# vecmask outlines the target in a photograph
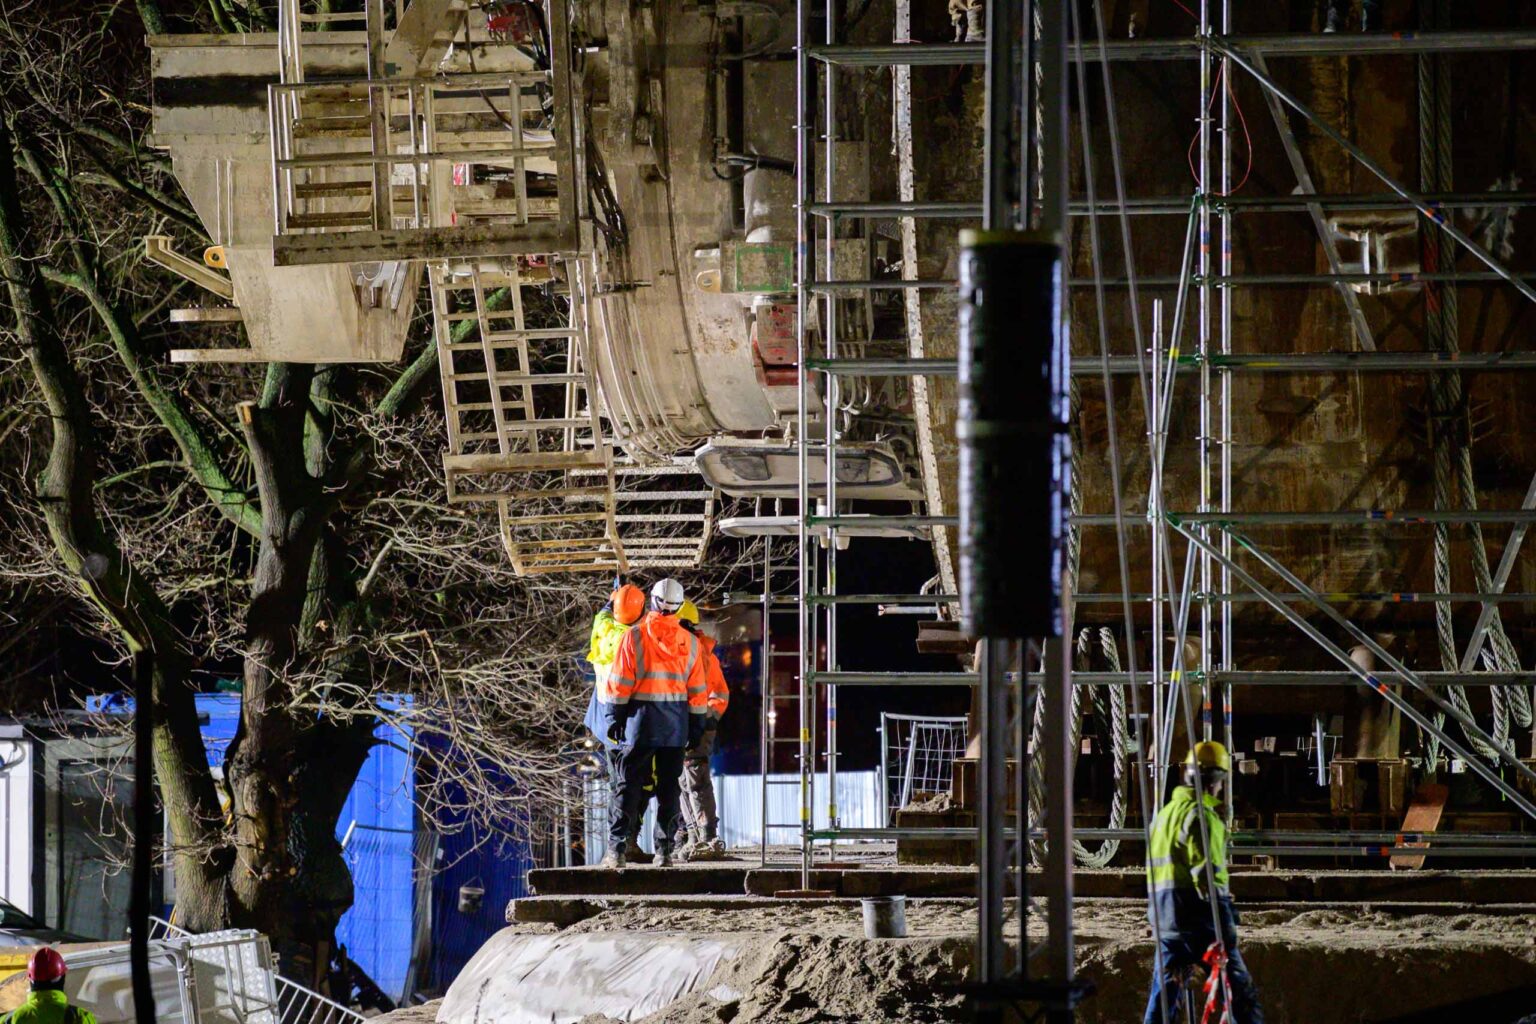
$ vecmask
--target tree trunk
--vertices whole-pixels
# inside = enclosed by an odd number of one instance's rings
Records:
[[[306,610],[324,608],[325,554],[321,543],[334,502],[306,453],[306,420],[313,412],[308,395],[315,370],[306,366],[273,366],[262,403],[245,403],[238,408],[260,494],[262,523],[247,623],[242,715],[226,766],[234,815],[236,860],[230,881],[241,922],[266,933],[284,959],[284,973],[307,984],[321,985],[331,958],[335,926],[353,900],[352,882],[335,835],[338,814],[372,744],[372,717],[335,722],[293,708],[294,698],[323,683],[327,665],[302,656],[306,630]],[[316,575],[323,594],[311,593],[310,582]]]
[[[8,127],[0,119],[0,266],[15,319],[15,329],[51,415],[52,437],[48,459],[37,480],[37,497],[53,542],[66,569],[78,578],[82,592],[134,651],[149,650],[154,664],[152,708],[137,711],[154,717],[155,774],[170,816],[178,883],[202,914],[218,908],[217,883],[229,861],[220,841],[221,813],[212,781],[178,635],[154,586],[141,568],[130,566],[101,524],[93,501],[97,472],[89,406],[59,328],[53,301],[40,275],[36,256],[28,249],[18,195],[13,146]]]

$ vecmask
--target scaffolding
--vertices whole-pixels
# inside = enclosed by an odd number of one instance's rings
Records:
[[[1510,269],[1454,223],[1454,211],[1536,206],[1536,192],[1457,193],[1447,173],[1410,188],[1275,80],[1267,60],[1414,55],[1431,81],[1444,82],[1443,54],[1536,50],[1532,29],[1450,31],[1443,21],[1416,33],[1235,35],[1230,0],[1201,0],[1192,38],[1106,40],[1101,5],[1092,5],[1097,34],[1053,22],[1074,21],[1051,3],[1022,5],[1038,21],[1022,34],[1044,90],[1075,71],[1081,118],[1090,107],[1082,65],[1101,73],[1115,163],[1116,195],[1096,195],[1087,158],[1088,192],[1066,204],[1068,217],[1115,219],[1126,263],[1124,277],[1107,273],[1097,244],[1091,274],[1066,286],[1094,290],[1103,331],[1106,288],[1138,293],[1155,291],[1173,306],[1152,303],[1150,345],[1135,314],[1136,354],[1075,356],[1069,372],[1078,380],[1136,376],[1147,426],[1152,478],[1142,507],[1071,517],[1073,532],[1114,526],[1123,550],[1127,528],[1149,531],[1151,586],[1071,595],[1076,603],[1125,605],[1129,643],[1151,639],[1152,664],[1141,670],[1070,673],[1073,687],[1146,685],[1152,697],[1146,784],[1164,794],[1175,757],[1172,737],[1184,724],[1231,747],[1235,694],[1240,687],[1336,686],[1378,695],[1522,812],[1536,818],[1528,793],[1536,778],[1500,727],[1491,734],[1475,720],[1460,688],[1483,687],[1528,726],[1530,677],[1496,637],[1499,607],[1533,597],[1506,591],[1516,555],[1536,511],[1536,479],[1517,511],[1452,507],[1438,496],[1434,509],[1233,510],[1233,374],[1400,374],[1459,390],[1462,374],[1536,370],[1536,351],[1460,352],[1453,339],[1410,352],[1380,352],[1358,295],[1411,285],[1447,296],[1461,283],[1505,288],[1535,301],[1534,274]],[[862,686],[982,687],[987,672],[853,672],[841,670],[837,653],[838,607],[854,601],[935,601],[933,595],[859,595],[837,591],[837,563],[858,558],[858,544],[840,553],[836,538],[856,523],[935,532],[959,526],[953,514],[857,515],[838,496],[835,476],[812,462],[833,463],[840,440],[834,423],[816,418],[809,396],[816,380],[829,408],[849,379],[884,376],[927,380],[958,375],[958,360],[914,349],[904,358],[867,358],[839,351],[837,323],[846,296],[883,289],[952,290],[955,280],[921,278],[907,265],[903,279],[817,276],[815,263],[830,267],[842,224],[875,218],[973,220],[986,212],[985,199],[851,201],[837,194],[834,167],[839,71],[891,67],[899,83],[916,66],[986,65],[990,43],[911,43],[903,8],[892,44],[850,45],[842,41],[839,4],[827,4],[824,26],[803,0],[798,21],[797,201],[800,266],[796,281],[802,390],[795,432],[799,449],[799,737],[804,885],[819,845],[859,839],[977,838],[976,828],[840,829],[834,803],[823,831],[810,826],[818,766],[836,779],[839,691]],[[1478,529],[1496,524],[1512,528],[1495,573],[1481,564],[1475,588],[1453,588],[1445,571],[1429,591],[1318,591],[1248,533],[1276,527],[1427,529],[1443,540],[1451,526]],[[1196,61],[1199,79],[1194,196],[1125,196],[1109,68],[1122,61]],[[1531,848],[1528,833],[1426,834],[1359,830],[1238,829],[1232,832],[1234,853],[1337,858],[1524,856]],[[1327,286],[1346,305],[1350,348],[1331,352],[1234,351],[1233,297],[1238,290]],[[1400,604],[1481,604],[1473,634],[1440,671],[1414,671],[1338,611],[1340,606]],[[1233,196],[1234,75],[1258,84],[1298,184],[1292,196]],[[1417,270],[1349,269],[1343,255],[1351,240],[1328,222],[1332,212],[1406,210],[1449,255]],[[1261,602],[1341,663],[1341,671],[1240,670],[1235,661],[1233,608]],[[1306,214],[1315,230],[1328,273],[1234,272],[1237,217]],[[1385,192],[1319,192],[1289,123],[1296,115],[1378,179]],[[1137,275],[1131,217],[1185,217],[1186,239],[1178,275]],[[1176,394],[1197,391],[1197,480],[1193,495],[1176,495],[1162,476]],[[1051,118],[1067,116],[1063,90],[1039,118],[1040,168],[1047,173],[1065,155],[1052,145]],[[1313,623],[1315,617],[1374,656],[1381,669],[1366,667]],[[1048,818],[1008,830],[1007,840],[1061,838]],[[1140,840],[1142,830],[1074,829],[1081,839]],[[1427,155],[1449,167],[1444,135],[1425,144]],[[1479,269],[1458,269],[1451,250],[1469,253]],[[1044,723],[1046,739],[1066,731],[1059,719]],[[983,851],[983,918],[991,887]],[[1130,606],[1152,605],[1140,628]],[[1053,64],[1051,41],[1071,38]],[[823,497],[807,482],[829,480]]]
[[[596,235],[589,194],[603,173],[587,148],[581,52],[573,42],[571,10],[566,0],[545,0],[502,25],[491,8],[443,0],[362,0],[360,12],[334,12],[309,0],[282,0],[278,22],[279,81],[268,88],[273,264],[344,264],[359,293],[393,306],[424,265],[429,284],[448,442],[443,461],[448,502],[495,504],[500,540],[517,575],[697,567],[713,538],[717,494],[694,469],[681,436],[665,451],[644,442],[635,413],[660,403],[634,401],[629,389],[650,386],[642,345],[623,310],[622,258]],[[304,51],[339,38],[351,61],[361,56],[364,76],[321,77],[335,70]]]

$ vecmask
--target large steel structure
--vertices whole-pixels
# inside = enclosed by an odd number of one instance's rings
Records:
[[[1417,54],[1423,75],[1443,53],[1526,51],[1536,45],[1530,29],[1426,32],[1400,35],[1236,36],[1230,3],[1200,2],[1196,35],[1191,40],[1106,40],[1098,3],[1096,32],[1080,32],[1053,20],[1054,5],[1040,4],[1034,30],[1022,33],[1042,86],[1041,143],[1045,181],[1061,155],[1050,151],[1051,124],[1066,116],[1066,90],[1053,91],[1052,45],[1070,36],[1063,63],[1075,66],[1086,192],[1066,212],[1091,222],[1090,269],[1070,286],[1094,291],[1101,329],[1109,318],[1105,290],[1129,290],[1131,317],[1115,334],[1135,337],[1133,356],[1075,352],[1071,373],[1113,395],[1112,378],[1135,375],[1149,429],[1150,487],[1134,511],[1115,484],[1115,512],[1073,515],[1073,529],[1116,526],[1123,561],[1127,527],[1148,529],[1150,590],[1133,590],[1128,573],[1120,590],[1071,595],[1078,603],[1124,603],[1127,635],[1139,634],[1130,604],[1151,604],[1148,670],[1072,673],[1076,687],[1148,683],[1152,700],[1143,778],[1154,796],[1166,791],[1175,734],[1200,732],[1233,745],[1234,686],[1338,685],[1381,698],[1524,813],[1536,818],[1536,807],[1509,778],[1536,782],[1506,735],[1479,726],[1459,687],[1485,686],[1519,704],[1532,679],[1504,651],[1484,652],[1499,607],[1521,599],[1504,592],[1535,505],[1529,495],[1519,511],[1438,506],[1432,509],[1234,511],[1233,373],[1395,373],[1454,382],[1466,373],[1536,368],[1536,354],[1519,351],[1461,353],[1453,342],[1411,352],[1380,352],[1357,295],[1377,285],[1420,286],[1445,296],[1459,283],[1503,284],[1530,300],[1532,274],[1512,270],[1454,223],[1450,210],[1531,205],[1526,193],[1456,194],[1447,177],[1408,187],[1274,78],[1265,59]],[[839,387],[858,377],[941,378],[958,373],[954,357],[928,354],[914,337],[907,356],[860,358],[837,347],[841,295],[883,288],[947,290],[957,283],[944,279],[861,280],[824,277],[803,257],[798,291],[801,364],[821,376],[801,381],[799,583],[802,865],[807,885],[817,843],[866,838],[976,836],[965,828],[840,829],[831,794],[825,829],[812,827],[817,765],[826,763],[828,795],[836,792],[838,689],[870,686],[980,686],[985,743],[980,837],[983,979],[1001,970],[1003,916],[995,907],[1006,861],[1000,822],[1003,648],[988,648],[976,672],[849,672],[838,669],[837,609],[850,602],[944,603],[960,594],[869,595],[838,593],[836,561],[855,559],[859,548],[822,547],[820,535],[875,526],[928,531],[944,563],[944,533],[960,524],[948,508],[907,515],[858,515],[830,483],[823,499],[805,481],[831,479],[838,439],[832,423],[819,423],[806,396],[819,391],[834,408]],[[798,36],[800,253],[834,253],[844,221],[875,217],[962,220],[995,212],[984,199],[850,201],[839,195],[829,163],[816,164],[818,145],[835,146],[838,69],[894,66],[898,96],[910,67],[997,61],[997,36],[985,43],[852,45],[843,41],[835,3],[820,24],[802,0]],[[1473,590],[1456,591],[1441,572],[1431,593],[1319,592],[1239,529],[1245,526],[1431,528],[1443,548],[1448,526],[1512,525],[1498,567]],[[1114,154],[1115,195],[1095,190],[1088,114],[1095,102],[1081,66],[1101,64],[1111,147],[1119,146],[1109,66],[1123,60],[1198,61],[1200,86],[1193,160],[1197,186],[1193,199],[1127,196],[1117,148]],[[1331,285],[1347,308],[1353,352],[1234,351],[1234,289]],[[1414,671],[1334,607],[1373,602],[1483,605],[1469,640],[1443,672]],[[1328,213],[1396,208],[1417,212],[1428,236],[1468,253],[1483,269],[1413,269],[1347,270]],[[1298,183],[1294,198],[1233,196],[1234,75],[1259,84]],[[1330,272],[1234,273],[1236,217],[1259,211],[1307,213]],[[1343,673],[1238,670],[1233,606],[1260,601],[1339,661]],[[1424,849],[1426,836],[1368,830],[1239,830],[1234,839],[1242,852],[1379,858]],[[1292,111],[1372,174],[1389,192],[1319,193],[1290,122]],[[1185,215],[1186,239],[1179,275],[1138,275],[1129,217]],[[1176,489],[1162,474],[1177,393],[1197,391],[1197,479],[1189,490]],[[1435,841],[1436,856],[1522,856],[1531,850],[1527,834],[1483,833]],[[1067,850],[1072,832],[1057,800],[1014,832],[1049,839],[1053,851]],[[1047,759],[1074,727],[1043,704],[1034,735],[1033,756]],[[1124,273],[1105,268],[1097,218],[1117,219]],[[1156,302],[1148,347],[1135,296],[1147,288],[1167,293],[1172,317]],[[1053,896],[1070,892],[1069,857],[1058,853],[1044,864]],[[1070,922],[1052,917],[1046,937],[1070,951]],[[1136,829],[1079,829],[1086,839],[1137,839]],[[1051,795],[1069,794],[1073,752],[1045,772],[1066,770],[1067,784],[1048,788]],[[1310,621],[1318,615],[1350,640],[1342,645]],[[1400,683],[1415,688],[1433,715],[1401,695]],[[983,170],[988,186],[1004,163],[991,153]],[[1381,670],[1350,654],[1348,642],[1369,651]],[[996,103],[996,64],[989,64],[987,103]],[[1267,586],[1245,560],[1280,579],[1280,588]],[[1473,672],[1480,654],[1495,671]],[[1033,688],[1024,690],[1023,707],[1034,708]]]
[[[838,709],[867,686],[979,687],[986,764],[981,773],[982,980],[1031,964],[1026,847],[1044,854],[1049,1002],[1070,1008],[1071,782],[1079,689],[1124,686],[1149,734],[1134,746],[1143,812],[1164,791],[1179,735],[1232,736],[1236,697],[1256,687],[1334,687],[1387,703],[1492,786],[1521,811],[1536,817],[1506,723],[1531,724],[1529,686],[1499,613],[1536,595],[1506,591],[1536,507],[1536,480],[1518,509],[1478,509],[1466,437],[1438,427],[1423,463],[1435,483],[1432,503],[1375,495],[1367,508],[1239,505],[1233,459],[1246,382],[1346,374],[1425,382],[1440,425],[1465,409],[1464,377],[1536,370],[1534,351],[1459,351],[1455,288],[1476,285],[1536,301],[1536,274],[1510,267],[1455,216],[1536,205],[1536,192],[1460,192],[1450,173],[1449,55],[1536,51],[1536,30],[1452,29],[1443,5],[1428,3],[1426,32],[1242,35],[1229,0],[1199,0],[1190,37],[1107,39],[1103,4],[987,4],[986,42],[916,43],[912,6],[896,3],[888,42],[850,42],[847,5],[796,0],[793,62],[754,60],[782,40],[748,28],[766,5],[713,5],[697,18],[662,18],[650,5],[542,3],[542,30],[493,5],[420,0],[335,17],[288,0],[275,38],[156,39],[156,132],[216,243],[202,268],[153,239],[148,253],[228,302],[186,319],[246,321],[250,350],[186,350],[184,361],[398,359],[418,284],[431,287],[448,431],[448,500],[495,502],[509,556],[520,573],[696,566],[708,552],[719,491],[758,500],[732,530],[763,538],[763,807],[777,745],[797,754],[799,821],[762,824],[797,833],[804,888],[819,848],[869,836],[976,836],[975,830],[845,830],[837,816]],[[1112,511],[1072,507],[1063,634],[1032,655],[995,637],[967,671],[844,671],[838,611],[856,602],[958,608],[953,433],[956,392],[954,229],[974,222],[1077,233],[1064,262],[1064,323],[1080,326],[1069,371],[1075,395],[1104,403]],[[1416,61],[1421,182],[1406,183],[1270,66],[1345,57]],[[1131,195],[1114,72],[1123,61],[1194,68],[1193,195]],[[1260,532],[1277,528],[1430,532],[1436,560],[1432,588],[1318,587]],[[1338,296],[1347,324],[1327,351],[1253,341],[1240,326],[1240,297],[1306,287]],[[1297,187],[1291,196],[1234,195],[1237,80],[1259,90]],[[933,543],[938,583],[916,594],[850,593],[838,583],[868,536],[921,537]],[[917,187],[927,139],[916,75],[970,66],[981,71],[956,92],[968,142],[936,195]],[[1258,603],[1293,625],[1341,664],[1331,673],[1243,666],[1237,615]],[[1379,857],[1423,840],[1374,830],[1236,830],[1241,851]],[[1343,612],[1375,604],[1433,608],[1442,670],[1420,671]],[[871,69],[890,69],[896,199],[874,195],[870,140],[849,125],[862,93],[848,84]],[[1238,267],[1242,223],[1257,215],[1303,215],[1317,239],[1311,266]],[[1111,672],[1072,672],[1066,647],[1074,616],[1119,603],[1126,665]],[[1431,298],[1420,347],[1387,351],[1366,297],[1408,287]],[[1183,220],[1176,271],[1143,272],[1137,232]],[[1113,530],[1119,581],[1078,591],[1078,551]],[[1518,855],[1519,835],[1490,832],[1435,841],[1431,855]],[[1330,144],[1375,180],[1353,192],[1318,171],[1311,147]],[[1148,441],[1136,476],[1120,451],[1119,383]],[[794,618],[794,690],[776,690],[773,637]],[[906,329],[896,343],[876,330],[875,295],[901,295]],[[1450,528],[1469,530],[1473,586],[1452,584]],[[901,256],[875,260],[877,221],[897,224]],[[1502,523],[1511,531],[1494,568],[1479,531]],[[1482,606],[1470,634],[1458,638],[1450,612],[1455,603]],[[1490,695],[1496,727],[1482,728],[1463,687]],[[1039,793],[1004,821],[1011,750],[1017,791]],[[271,78],[259,116],[237,91]],[[1395,247],[1411,235],[1432,258],[1402,263]],[[1011,960],[1002,934],[1009,906],[1022,938]],[[1134,840],[1139,832],[1116,825],[1078,838]],[[1089,478],[1089,450],[1080,444],[1074,478]],[[189,95],[215,66],[217,90]]]

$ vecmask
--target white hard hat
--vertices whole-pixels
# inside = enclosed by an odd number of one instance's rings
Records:
[[[672,578],[665,578],[655,583],[651,588],[650,595],[652,608],[664,614],[671,614],[677,612],[684,602],[686,596],[682,585]]]

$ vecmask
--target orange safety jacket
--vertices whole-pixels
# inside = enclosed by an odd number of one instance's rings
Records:
[[[706,692],[708,712],[716,721],[723,717],[729,702],[729,690],[718,657],[715,653],[716,642],[711,638],[700,634],[698,639],[702,648],[705,665]]]
[[[678,623],[676,616],[652,611],[626,633],[620,643],[609,678],[609,695],[615,715],[628,720],[626,741],[630,746],[686,748],[689,744],[690,716],[708,713],[706,670],[702,644]]]

